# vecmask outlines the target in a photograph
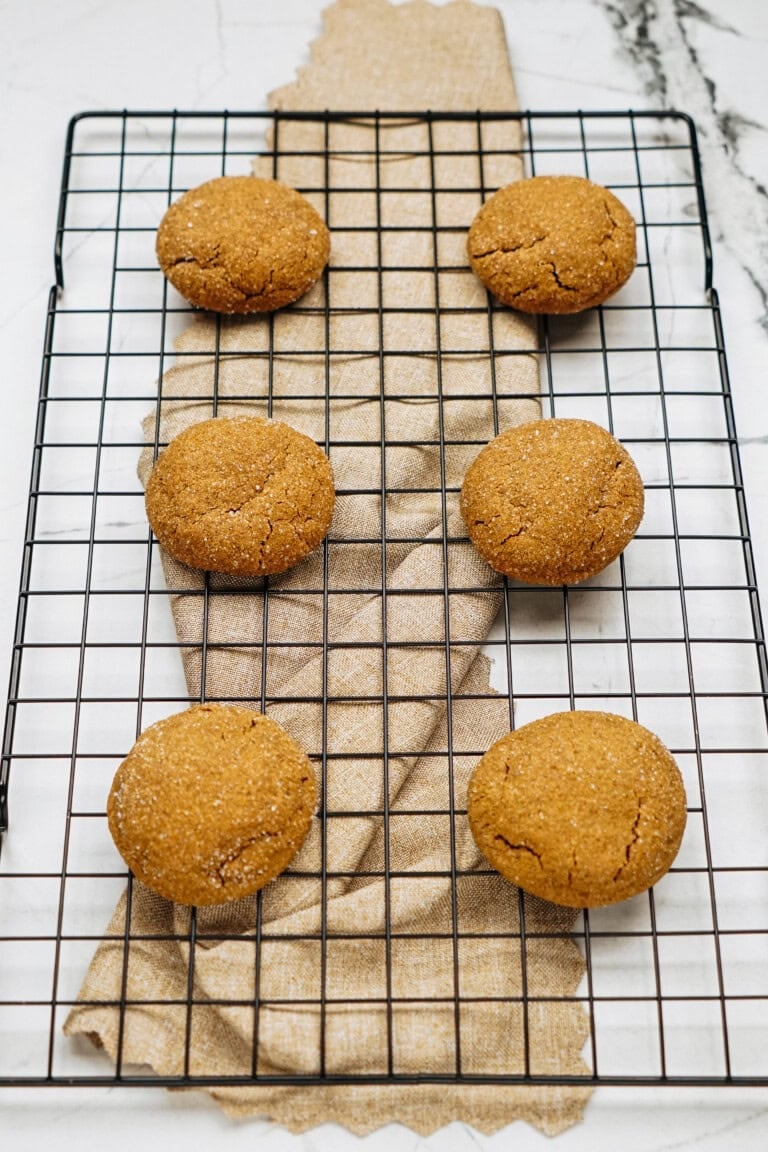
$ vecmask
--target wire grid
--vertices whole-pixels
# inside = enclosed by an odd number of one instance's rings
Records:
[[[439,291],[444,275],[471,275],[465,263],[440,257],[440,238],[461,236],[466,224],[442,222],[436,163],[452,151],[434,147],[433,126],[460,125],[462,155],[477,156],[477,206],[495,189],[484,182],[484,129],[491,121],[520,120],[528,172],[584,174],[612,188],[638,219],[639,266],[629,284],[607,304],[578,317],[543,317],[538,329],[544,414],[594,419],[626,443],[645,479],[647,507],[641,530],[623,557],[599,576],[571,589],[542,589],[506,582],[502,611],[484,649],[494,661],[494,686],[508,696],[511,726],[563,708],[603,708],[635,718],[657,732],[681,763],[689,801],[688,829],[676,864],[655,889],[620,905],[582,913],[574,932],[587,964],[577,995],[590,1017],[586,1083],[768,1083],[768,851],[766,847],[766,659],[695,137],[691,120],[676,113],[413,114],[429,128],[430,225],[382,224],[382,188],[337,189],[327,180],[335,125],[362,116],[372,128],[366,155],[379,157],[382,114],[118,113],[76,116],[68,135],[56,243],[56,286],[51,289],[2,766],[0,806],[0,1083],[222,1083],[228,1078],[190,1074],[169,1080],[75,1051],[60,1029],[127,877],[106,830],[103,805],[112,774],[142,728],[190,703],[160,567],[135,474],[143,415],[159,400],[156,384],[173,358],[173,335],[187,325],[190,312],[154,266],[154,232],[164,207],[182,191],[216,175],[248,172],[253,154],[271,155],[277,178],[290,158],[280,149],[280,122],[304,117],[324,124],[323,181],[300,189],[321,206],[332,228],[335,196],[357,191],[367,207],[351,232],[360,257],[339,261],[334,247],[321,314],[364,312],[376,317],[380,359],[423,355],[423,349],[386,347],[381,237],[391,230],[427,231],[433,256],[409,269],[434,279],[436,307],[423,310],[423,328],[437,333],[438,366],[451,314]],[[494,337],[503,309],[490,298],[476,307],[478,346],[492,366],[485,401],[499,407],[493,365],[509,354]],[[371,273],[376,299],[334,309],[335,290],[349,270]],[[271,1083],[399,1079],[391,1057],[387,1076],[326,1076],[323,1035],[318,1076],[269,1077]],[[522,898],[520,928],[513,938],[522,958],[524,1022],[539,997],[525,985],[527,939]],[[568,1077],[533,1074],[527,1058],[524,1070],[478,1077],[483,1082],[559,1082]],[[457,1042],[460,1038],[460,924],[445,928],[453,947]],[[269,363],[311,351],[277,342],[270,319]],[[335,402],[327,383],[330,362],[360,349],[326,347],[326,414]],[[327,927],[322,923],[320,999],[324,1011]],[[447,573],[442,594],[448,619],[451,596],[471,590],[449,587]],[[387,440],[383,440],[381,496],[386,496]],[[443,814],[452,822],[466,814],[451,802]],[[338,814],[321,805],[323,833]],[[193,974],[190,970],[186,1029],[191,1026]],[[338,449],[326,418],[325,449]],[[455,1075],[427,1079],[466,1080],[458,1058]],[[255,990],[255,1028],[264,1001]],[[387,921],[387,959],[395,935]],[[322,776],[326,748],[315,758]],[[267,939],[257,924],[256,948]]]

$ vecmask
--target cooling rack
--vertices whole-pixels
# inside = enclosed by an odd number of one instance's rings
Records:
[[[768,800],[765,651],[694,125],[678,113],[407,114],[427,132],[428,146],[413,152],[428,165],[427,222],[386,221],[386,188],[333,185],[334,132],[341,124],[361,123],[360,154],[380,160],[386,114],[89,112],[72,120],[67,140],[55,248],[56,283],[50,293],[0,784],[0,1084],[208,1084],[229,1082],[203,1071],[167,1079],[74,1047],[60,1031],[127,877],[107,834],[103,801],[114,769],[144,726],[190,703],[156,546],[147,528],[136,470],[143,418],[158,401],[157,382],[174,360],[173,337],[189,323],[189,311],[164,282],[153,257],[154,231],[169,200],[205,178],[247,172],[254,154],[270,157],[274,174],[291,182],[291,153],[280,147],[280,126],[301,120],[323,126],[317,182],[298,186],[325,210],[333,234],[336,198],[358,192],[365,209],[351,231],[359,256],[331,259],[318,315],[362,313],[376,317],[380,360],[426,356],[423,347],[387,348],[385,318],[397,305],[385,299],[381,236],[399,231],[412,234],[412,270],[428,274],[435,285],[470,274],[454,243],[467,225],[452,219],[440,166],[454,154],[476,159],[477,179],[457,190],[481,201],[489,194],[490,126],[517,125],[528,174],[575,172],[612,187],[638,220],[639,264],[622,293],[584,316],[543,318],[536,337],[543,414],[593,418],[627,444],[645,478],[647,509],[641,530],[624,556],[598,577],[566,590],[504,584],[503,607],[484,649],[493,661],[493,685],[509,702],[510,723],[519,724],[558,709],[596,707],[623,713],[657,731],[682,765],[689,803],[688,829],[677,863],[655,889],[624,904],[582,913],[573,931],[587,968],[576,995],[590,1021],[583,1084],[768,1084]],[[431,355],[439,362],[441,327],[458,311],[473,321],[478,343],[451,353],[487,356],[490,372],[482,400],[500,409],[496,369],[516,352],[494,336],[504,311],[490,298],[456,310],[447,290],[418,312],[422,330],[439,334]],[[335,304],[348,271],[371,273],[374,299]],[[555,1083],[574,1078],[536,1072],[526,1066],[478,1077],[482,1081]],[[272,364],[310,352],[298,342],[277,342],[272,324],[262,354]],[[358,1082],[366,1076],[324,1074],[270,1078],[270,1083]],[[326,410],[336,402],[328,383],[332,359],[360,349],[325,347]],[[454,948],[453,996],[460,1033],[460,949]],[[526,988],[514,999],[527,1018],[538,997]],[[524,961],[529,944],[522,918],[514,939]],[[458,1058],[454,1074],[423,1079],[466,1080]],[[318,963],[324,972],[328,933],[322,933]],[[445,579],[446,614],[458,593]],[[327,804],[319,812],[324,831],[335,815]],[[385,1080],[398,1081],[391,1055]],[[326,427],[327,450],[339,447]],[[497,997],[502,1013],[514,1000]],[[446,490],[441,493],[445,541]]]

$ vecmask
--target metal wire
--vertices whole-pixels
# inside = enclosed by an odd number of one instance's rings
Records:
[[[574,1083],[574,1077],[532,1072],[528,1042],[531,1010],[551,1000],[528,977],[529,948],[547,935],[530,930],[521,893],[518,931],[463,932],[456,903],[463,872],[456,860],[454,763],[485,752],[453,748],[451,710],[461,700],[486,698],[448,691],[438,696],[448,712],[447,805],[428,814],[447,818],[450,863],[445,871],[398,872],[389,855],[392,822],[426,814],[393,805],[388,784],[388,706],[422,697],[387,690],[388,653],[426,646],[420,639],[387,639],[387,605],[413,589],[330,587],[328,553],[354,543],[379,549],[382,575],[392,542],[386,522],[390,453],[424,443],[386,434],[387,363],[426,353],[387,342],[387,316],[403,310],[385,304],[385,239],[389,233],[422,232],[432,250],[428,262],[397,266],[430,277],[435,306],[407,309],[420,318],[436,369],[441,465],[442,582],[417,594],[443,598],[446,684],[450,685],[452,652],[485,646],[506,684],[510,728],[559,708],[599,707],[622,712],[657,730],[684,767],[689,800],[689,827],[681,856],[657,888],[625,906],[584,912],[575,930],[587,970],[576,997],[590,1017],[587,1084],[768,1084],[768,858],[760,832],[768,815],[766,713],[768,671],[695,130],[690,118],[676,113],[397,113],[426,128],[428,177],[429,223],[385,223],[385,196],[407,190],[382,181],[386,113],[86,112],[70,122],[54,248],[56,281],[49,298],[0,786],[0,1084],[284,1084],[412,1082]],[[270,157],[276,178],[294,153],[281,145],[280,126],[293,119],[322,125],[321,179],[299,189],[321,197],[331,228],[338,197],[372,198],[371,218],[343,230],[373,241],[373,257],[346,263],[331,257],[322,307],[302,310],[323,317],[324,347],[295,346],[267,319],[268,345],[252,351],[268,363],[266,410],[272,415],[280,359],[320,356],[324,365],[324,450],[367,445],[378,453],[381,482],[353,490],[381,499],[382,535],[325,542],[322,586],[280,588],[280,597],[320,598],[323,636],[301,642],[323,658],[320,695],[283,697],[268,685],[267,655],[296,641],[269,635],[270,582],[263,580],[263,632],[259,642],[216,641],[216,649],[252,647],[261,664],[260,707],[285,699],[321,706],[324,732],[328,705],[344,699],[328,692],[328,655],[340,646],[327,627],[335,597],[365,594],[380,598],[384,639],[381,648],[383,691],[365,698],[383,707],[383,749],[353,756],[383,763],[383,806],[375,811],[333,808],[324,790],[329,766],[346,760],[323,745],[314,755],[322,785],[320,870],[286,874],[285,883],[318,882],[321,894],[320,930],[297,938],[271,932],[256,901],[253,1000],[206,1002],[253,1008],[253,1059],[248,1076],[214,1076],[190,1067],[196,946],[238,938],[202,928],[193,909],[186,932],[153,938],[185,942],[189,957],[186,998],[171,1002],[186,1013],[183,1075],[159,1078],[122,1067],[122,1043],[127,997],[128,948],[142,937],[131,930],[129,877],[122,980],[117,1067],[107,1071],[96,1056],[73,1064],[59,1031],[125,876],[104,835],[104,782],[151,718],[191,703],[178,669],[184,648],[201,648],[204,687],[211,583],[174,594],[202,602],[203,644],[183,644],[172,633],[154,545],[134,478],[142,415],[155,403],[154,453],[162,448],[158,405],[174,332],[187,315],[147,254],[161,210],[193,182],[243,169],[255,151]],[[447,514],[446,451],[476,443],[447,436],[443,406],[457,400],[491,404],[495,431],[508,396],[498,382],[498,365],[513,352],[498,337],[499,304],[455,307],[444,299],[444,274],[470,275],[466,266],[441,260],[441,238],[463,228],[441,222],[439,160],[456,155],[477,161],[477,183],[450,190],[488,197],[489,124],[519,121],[528,172],[575,171],[609,186],[630,205],[638,221],[640,257],[631,290],[581,318],[543,318],[537,336],[544,413],[598,419],[630,448],[646,478],[647,518],[626,556],[598,577],[572,589],[535,589],[505,580],[502,611],[488,643],[451,638],[451,597],[488,591],[449,583]],[[379,998],[341,997],[328,987],[327,883],[352,876],[383,879],[385,982]],[[391,916],[391,884],[404,877],[451,879],[451,913],[439,938],[452,950],[453,992],[435,997],[394,995],[393,944],[420,937],[397,930]],[[524,1069],[475,1077],[461,1069],[461,1006],[480,1000],[522,1009]],[[454,1015],[455,1074],[400,1074],[393,1058],[393,1009],[416,1000],[449,1004]],[[388,1008],[385,1074],[329,1074],[324,1013],[329,1005],[382,1004]],[[292,1002],[319,1008],[321,1027],[317,1075],[263,1075],[257,1066],[261,1011]],[[461,992],[461,944],[463,940],[516,940],[521,956],[521,995],[476,997]],[[266,995],[261,983],[263,947],[282,938],[318,944],[319,1000],[291,1001]],[[379,383],[367,397],[331,391],[334,362],[364,350],[334,344],[332,319],[346,313],[372,318]],[[328,866],[327,839],[334,822],[364,816],[384,823],[384,873],[335,871]],[[377,441],[340,441],[331,433],[334,404],[349,399],[375,401],[380,415]],[[444,386],[445,357],[488,356],[488,391],[468,394]],[[331,159],[362,156],[375,166],[375,187],[335,187]],[[374,276],[376,303],[333,305],[340,278],[353,271]],[[454,348],[444,322],[452,316],[477,317],[478,344]],[[451,123],[472,127],[476,144],[454,151],[437,146],[436,128]],[[336,149],[333,129],[353,120],[369,125],[368,148]],[[227,360],[216,326],[214,408],[220,367]],[[103,684],[95,673],[107,657],[113,674]],[[47,842],[34,843],[38,812]],[[412,486],[397,495],[434,491]]]

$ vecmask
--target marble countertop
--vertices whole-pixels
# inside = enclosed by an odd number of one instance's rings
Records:
[[[244,0],[163,1],[71,0],[66,4],[0,0],[0,31],[5,48],[0,94],[4,111],[0,127],[4,168],[0,191],[3,267],[0,307],[0,352],[6,401],[0,433],[2,566],[0,604],[0,667],[9,667],[20,567],[45,315],[53,271],[53,244],[61,157],[68,118],[83,109],[118,108],[263,109],[267,92],[290,79],[320,28],[321,0],[283,0],[277,5]],[[496,0],[505,20],[521,107],[539,110],[676,108],[690,113],[697,123],[714,250],[714,282],[720,293],[748,510],[763,604],[768,604],[768,403],[762,393],[768,373],[768,153],[766,142],[768,10],[761,0],[654,0]],[[457,1124],[426,1139],[395,1125],[362,1140],[329,1126],[295,1137],[270,1124],[229,1122],[203,1095],[120,1089],[2,1090],[0,1129],[16,1150],[79,1149],[85,1139],[121,1148],[177,1144],[192,1152],[202,1148],[328,1149],[377,1148],[458,1150],[544,1147],[548,1139],[521,1124],[488,1138]],[[659,1152],[663,1149],[763,1149],[768,1139],[768,1089],[603,1089],[594,1095],[582,1124],[554,1139],[554,1148]]]

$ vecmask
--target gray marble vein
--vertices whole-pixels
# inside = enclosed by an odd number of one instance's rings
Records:
[[[736,53],[741,33],[713,11],[691,0],[593,0],[606,14],[614,28],[621,50],[643,81],[648,97],[659,107],[671,107],[693,116],[699,133],[707,194],[717,235],[734,254],[759,295],[760,324],[768,331],[768,187],[748,170],[743,154],[749,146],[749,135],[756,132],[764,149],[766,128],[722,97],[714,75],[718,61],[705,58],[699,43],[702,28],[720,32],[719,43],[726,47],[726,38],[737,43],[730,45]]]

